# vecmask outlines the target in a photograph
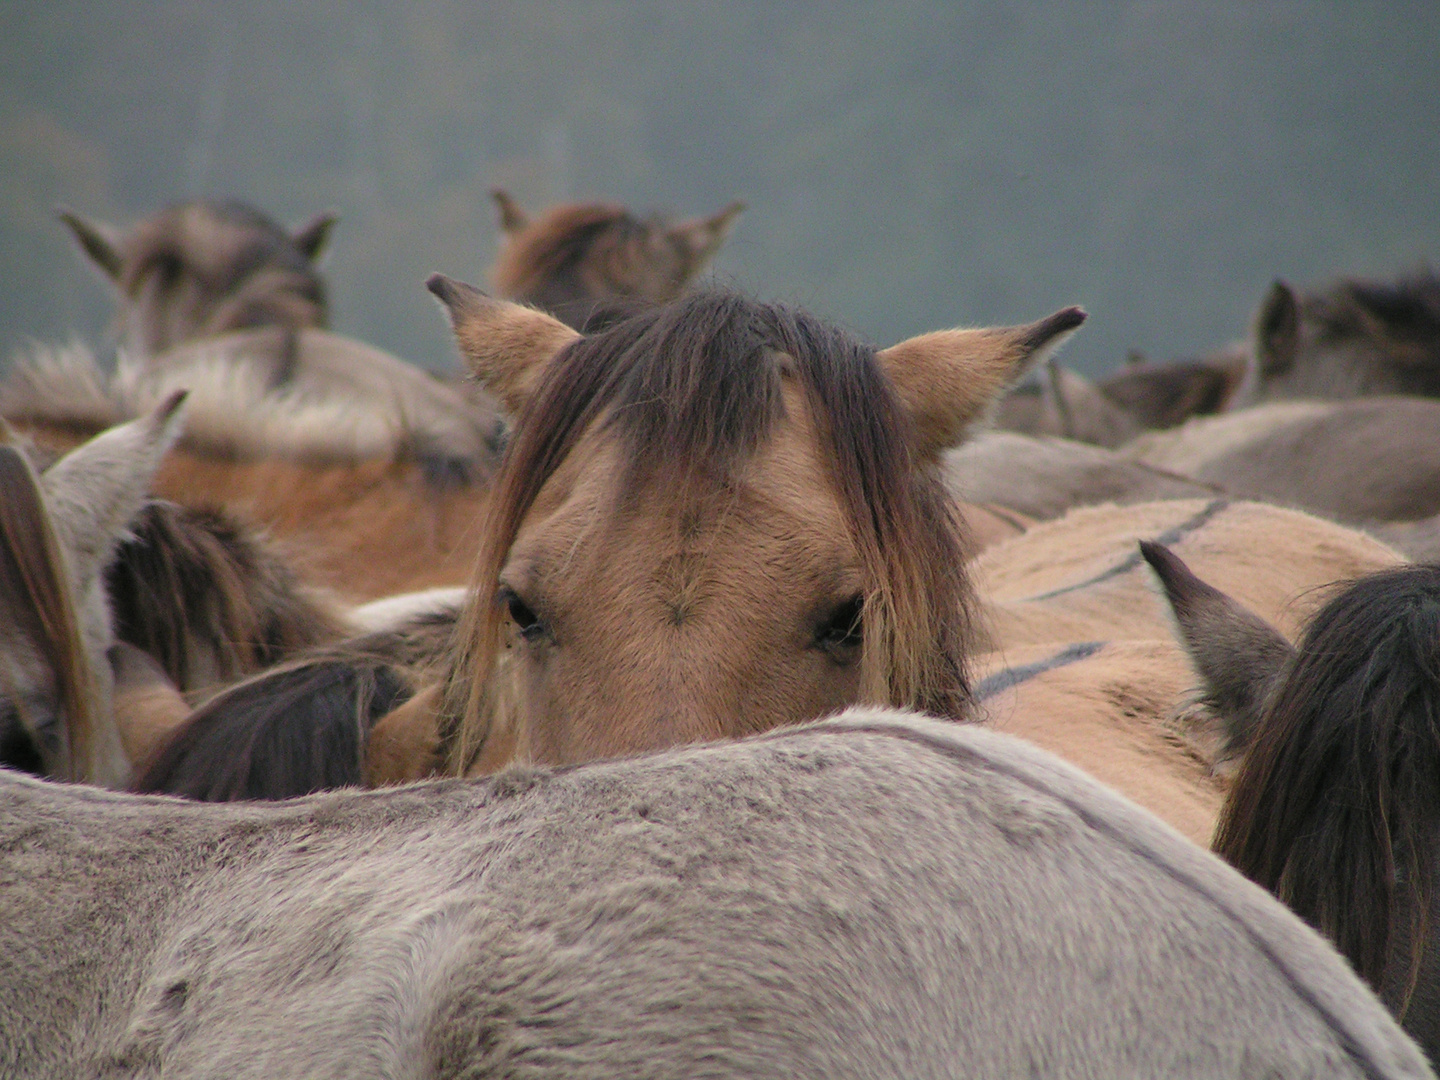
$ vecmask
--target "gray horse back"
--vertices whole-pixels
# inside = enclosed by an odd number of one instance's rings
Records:
[[[273,806],[197,805],[0,778],[0,1073],[7,1076],[328,1077],[719,1077],[723,1076],[1390,1077],[1429,1075],[1412,1044],[1329,947],[1258,888],[1075,770],[1020,742],[974,728],[856,709],[835,720],[752,739],[552,772],[517,771],[486,782],[442,782],[389,791],[322,795]]]

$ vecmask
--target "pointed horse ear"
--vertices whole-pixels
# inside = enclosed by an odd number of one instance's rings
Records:
[[[325,249],[334,226],[339,218],[335,211],[327,211],[317,215],[294,231],[291,236],[292,241],[309,262],[315,262]]]
[[[500,188],[493,188],[490,193],[499,213],[499,224],[505,234],[512,235],[524,229],[529,223],[529,217],[508,192]]]
[[[100,222],[87,220],[79,214],[61,206],[56,212],[58,218],[71,232],[88,258],[114,283],[118,284],[123,268],[123,260],[120,253],[121,235],[114,227]]]
[[[1269,622],[1196,576],[1180,558],[1160,543],[1142,541],[1139,549],[1160,582],[1179,631],[1179,637],[1201,681],[1201,697],[1222,722],[1226,737],[1225,758],[1242,755],[1248,748],[1258,728],[1268,697],[1283,677],[1285,667],[1295,649]]]
[[[1282,374],[1292,366],[1298,349],[1300,314],[1300,302],[1293,289],[1282,280],[1276,279],[1272,284],[1255,317],[1253,331],[1255,359],[1262,377]]]
[[[518,416],[532,395],[540,373],[551,358],[581,335],[570,327],[539,310],[513,302],[497,300],[475,288],[437,273],[427,279],[426,286],[446,310],[462,356],[475,379],[499,398],[512,416]]]
[[[1053,353],[1084,321],[1087,315],[1080,307],[1069,307],[1034,323],[1014,327],[946,330],[919,335],[877,352],[877,359],[916,425],[921,460],[935,461],[943,450],[962,443],[970,426],[984,417],[1000,394],[1034,365]]]
[[[130,523],[144,503],[163,456],[181,432],[181,406],[188,392],[179,390],[168,395],[148,416],[111,428],[66,454],[43,474],[40,483],[60,547],[68,561],[77,596],[83,595],[89,584],[103,572]]]
[[[713,258],[728,237],[735,220],[747,208],[744,202],[735,200],[714,214],[707,217],[690,219],[676,223],[667,230],[669,234],[679,240],[691,254],[694,260],[693,269],[697,274]]]

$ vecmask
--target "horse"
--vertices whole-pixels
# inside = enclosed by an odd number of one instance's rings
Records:
[[[713,260],[745,205],[736,200],[709,217],[673,221],[661,217],[639,218],[621,206],[602,203],[568,203],[555,206],[532,219],[505,190],[493,190],[503,237],[502,246],[489,275],[497,294],[544,309],[575,329],[581,329],[597,313],[609,307],[664,303],[678,296]]]
[[[120,342],[127,354],[152,358],[182,343],[261,326],[279,327],[291,340],[304,328],[325,328],[329,316],[326,288],[316,265],[336,220],[334,213],[323,213],[289,232],[252,207],[236,201],[196,201],[168,207],[124,231],[63,208],[58,214],[85,254],[117,292],[122,305],[117,318]]]
[[[1328,944],[1257,886],[1067,765],[1018,741],[976,728],[870,708],[740,741],[554,770],[529,766],[480,781],[442,781],[384,791],[331,793],[279,804],[197,805],[0,776],[0,1071],[17,1079],[110,1074],[178,1077],[603,1076],[930,1076],[973,1075],[1418,1078],[1432,1076],[1418,1050]]]
[[[196,510],[224,508],[288,542],[305,578],[358,601],[415,589],[463,583],[468,577],[472,546],[469,539],[504,442],[505,424],[497,417],[489,427],[471,417],[455,428],[441,425],[438,414],[414,428],[396,401],[307,393],[296,387],[272,388],[251,368],[224,360],[156,373],[123,358],[114,374],[105,372],[87,349],[40,350],[14,366],[0,389],[0,414],[43,449],[60,453],[113,425],[143,414],[179,385],[188,389],[186,431],[166,458],[155,482],[155,494]]]
[[[282,393],[291,407],[318,404],[341,417],[321,429],[325,439],[370,438],[430,463],[431,470],[485,473],[492,464],[503,419],[489,399],[445,384],[400,359],[329,330],[324,284],[314,263],[334,223],[334,215],[321,215],[291,235],[248,205],[200,201],[166,208],[123,233],[67,210],[60,215],[91,260],[115,286],[120,303],[122,374],[98,396],[117,399],[103,426],[121,422],[126,404],[140,411],[179,385],[192,391],[197,413],[210,413],[209,398],[217,399],[215,425],[234,428],[238,402]],[[31,374],[30,381],[54,381],[54,373]]]
[[[955,497],[1005,508],[1040,521],[1056,519],[1075,507],[1105,503],[1127,504],[1168,499],[1206,499],[1225,494],[1224,488],[1113,450],[1067,438],[1027,435],[1008,430],[983,431],[943,455],[945,483]]]
[[[1215,836],[1215,850],[1249,878],[1270,890],[1333,941],[1435,1061],[1440,1059],[1440,951],[1434,939],[1437,900],[1435,846],[1440,830],[1436,778],[1440,773],[1440,567],[1406,565],[1360,578],[1329,600],[1308,622],[1296,645],[1257,613],[1196,576],[1176,555],[1158,546],[1145,552],[1162,580],[1183,641],[1201,682],[1203,700],[1227,730],[1229,754],[1241,760]]]
[[[1440,278],[1427,269],[1389,283],[1346,278],[1326,291],[1299,294],[1283,280],[1274,281],[1254,317],[1249,361],[1245,375],[1229,407],[1236,408],[1271,401],[1294,399],[1344,399],[1381,393],[1440,397]]]
[[[371,728],[368,708],[263,711],[264,686],[207,705],[166,751],[153,787],[193,794],[232,766],[213,754],[237,743],[228,702],[276,735],[252,736],[249,746],[303,748],[322,777],[335,757],[354,757],[356,716],[366,719],[365,750],[394,749],[394,771],[360,760],[351,767],[373,783],[404,775],[494,769],[517,753],[550,763],[736,734],[824,714],[860,699],[963,716],[967,701],[964,664],[973,606],[961,567],[970,553],[955,507],[938,480],[939,452],[981,419],[992,395],[1084,321],[1077,308],[1016,328],[938,332],[877,352],[811,317],[723,292],[693,294],[586,338],[552,317],[436,276],[430,284],[451,314],[461,351],[517,422],[517,432],[479,534],[478,602],[468,600],[440,670],[418,685],[411,662],[399,663],[390,684],[414,695]],[[525,615],[532,584],[508,582],[499,608],[491,577],[531,508],[563,531],[552,539],[557,588],[571,584],[582,657],[566,679],[563,702],[531,698],[537,741],[553,715],[574,716],[581,724],[542,749],[516,746],[530,722],[514,714],[516,675],[501,635],[545,648],[539,628],[503,628],[499,615]],[[614,728],[606,711],[624,706],[619,697],[676,705],[675,712]],[[374,686],[375,643],[361,648],[362,687]],[[630,580],[605,553],[607,546],[635,553]],[[249,790],[273,773],[263,757],[247,762]],[[439,709],[466,712],[471,683],[478,689],[472,716],[437,719]],[[330,654],[312,671],[317,680],[341,678]],[[609,609],[617,625],[579,627]],[[625,685],[606,686],[588,666],[619,676]],[[308,676],[288,671],[277,685],[292,688]],[[601,585],[624,595],[600,603]],[[542,604],[554,619],[559,596]]]
[[[1173,430],[1146,434],[1121,449],[1121,455],[1134,462],[1178,473],[1216,486],[1236,496],[1277,502],[1350,523],[1412,521],[1440,514],[1440,401],[1419,396],[1377,395],[1341,401],[1278,401],[1195,420]]]
[[[1220,498],[1081,508],[982,554],[969,568],[982,601],[981,618],[988,650],[973,659],[984,721],[1058,754],[1156,814],[1198,844],[1210,844],[1232,775],[1223,734],[1211,715],[1192,704],[1194,678],[1135,545],[1136,537],[1152,537],[1180,551],[1210,578],[1289,631],[1300,628],[1336,581],[1398,565],[1401,556],[1362,532],[1282,508]]]

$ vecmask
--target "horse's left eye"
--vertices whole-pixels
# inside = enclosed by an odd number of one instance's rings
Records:
[[[531,607],[523,601],[513,589],[502,587],[499,591],[498,599],[505,606],[510,617],[522,638],[528,641],[535,641],[544,635],[546,631],[545,625]]]
[[[863,597],[857,594],[838,605],[822,622],[816,632],[816,643],[839,662],[849,662],[863,643]]]

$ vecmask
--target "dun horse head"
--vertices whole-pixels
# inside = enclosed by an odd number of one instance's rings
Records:
[[[108,431],[69,453],[37,478],[24,454],[15,445],[0,445],[0,740],[4,761],[60,778],[122,787],[128,780],[131,758],[113,721],[116,683],[108,654],[114,642],[103,574],[141,503],[162,457],[178,433],[182,392],[172,395],[149,416]]]
[[[1341,399],[1380,394],[1440,395],[1440,279],[1428,270],[1392,284],[1350,280],[1325,293],[1298,294],[1282,280],[1273,284],[1254,319],[1250,367],[1236,395],[1236,405],[1291,398]]]
[[[516,434],[497,482],[476,571],[476,592],[459,632],[460,648],[444,690],[418,696],[411,709],[435,708],[448,772],[483,771],[516,757],[557,764],[748,733],[824,715],[856,702],[903,706],[953,718],[966,715],[971,696],[965,668],[974,620],[962,526],[938,479],[938,455],[985,414],[997,393],[1084,320],[1076,307],[1018,328],[937,331],[879,351],[804,313],[723,293],[697,293],[586,338],[534,309],[495,300],[437,274],[429,284],[449,312],[462,352],[475,374],[517,417]]]
[[[152,357],[183,342],[233,331],[275,326],[292,336],[304,327],[324,328],[329,320],[325,288],[315,265],[336,218],[324,213],[290,233],[254,209],[237,202],[191,202],[166,209],[124,231],[65,210],[59,214],[87,255],[119,293],[118,332],[122,346],[134,356]]]
[[[531,219],[504,190],[493,191],[505,241],[491,273],[494,288],[504,296],[545,309],[572,327],[581,328],[597,309],[619,303],[658,304],[674,299],[710,264],[745,206],[736,200],[709,217],[672,221],[661,218],[640,219],[621,206],[605,204],[562,204]]]

